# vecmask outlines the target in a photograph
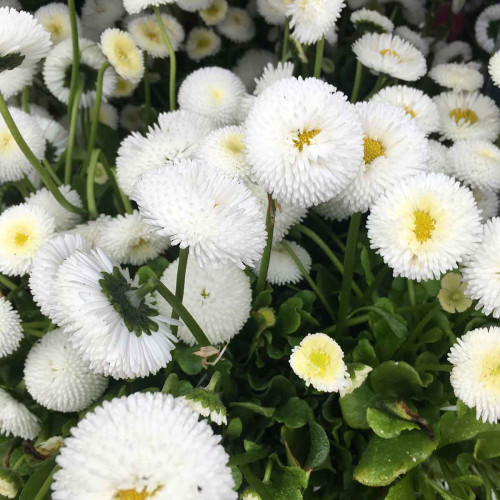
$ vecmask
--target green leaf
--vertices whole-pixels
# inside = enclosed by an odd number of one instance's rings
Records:
[[[278,422],[283,423],[290,428],[299,428],[304,426],[311,418],[313,414],[311,409],[305,400],[297,397],[291,397],[285,405],[277,409],[275,414],[275,418]]]
[[[392,313],[381,307],[375,306],[367,306],[359,308],[354,312],[369,311],[374,313],[386,322],[391,331],[399,338],[404,340],[407,335],[407,329],[405,324],[401,322],[398,318],[399,315]],[[390,303],[386,298],[385,301]]]
[[[247,410],[261,415],[265,417],[272,418],[275,412],[275,408],[264,407],[254,403],[248,402],[232,402],[229,406],[237,408],[242,408]]]
[[[240,418],[236,417],[236,418],[231,419],[228,425],[224,435],[229,439],[232,440],[236,439],[240,437],[242,432],[242,422]]]
[[[12,70],[16,68],[21,65],[25,58],[25,56],[19,53],[12,53],[0,56],[0,73],[6,71]]]
[[[424,384],[418,372],[412,366],[405,362],[386,361],[372,371],[370,375],[370,381],[373,388],[376,393],[389,397],[398,398],[403,398],[420,392]]]
[[[469,475],[465,475],[457,477],[450,479],[450,483],[453,484],[458,484],[465,485],[473,487],[478,487],[482,485],[483,481],[481,477],[477,475],[473,475],[471,474]]]
[[[368,408],[367,413],[367,420],[370,427],[379,437],[386,439],[394,438],[400,435],[403,430],[410,430],[419,429],[418,425],[412,422],[400,419],[386,413],[373,408]]]
[[[51,476],[54,472],[57,466],[55,462],[55,456],[47,460],[41,465],[35,469],[23,488],[18,500],[43,500],[50,490],[47,487],[47,482],[50,481],[48,486],[50,486]],[[43,494],[44,490],[46,494]]]
[[[353,349],[353,361],[362,363],[373,367],[379,364],[375,350],[368,339],[362,337],[358,342],[357,346]]]
[[[252,305],[252,310],[257,310],[263,307],[270,307],[272,302],[272,290],[267,289],[258,294],[254,301]]]
[[[280,307],[277,317],[276,329],[284,334],[291,334],[296,332],[299,328],[301,324],[301,319],[300,312],[303,306],[303,301],[299,298],[295,297],[291,297],[284,302]]]
[[[177,345],[173,352],[173,357],[178,364],[184,373],[188,375],[195,375],[201,372],[202,369],[201,358],[193,353],[200,348],[181,345]]]
[[[375,436],[371,438],[354,472],[354,478],[359,482],[367,486],[385,486],[391,484],[396,478],[412,469],[424,461],[432,454],[436,447],[436,443],[430,439],[423,431],[404,431],[397,438],[385,439]]]
[[[368,407],[376,400],[377,396],[372,390],[367,383],[363,383],[360,387],[356,389],[350,394],[343,396],[339,400],[343,418],[350,427],[356,429],[368,429],[369,427],[366,416]]]
[[[485,435],[481,438],[477,440],[474,449],[474,457],[478,460],[487,460],[495,458],[500,457],[500,432],[495,433],[489,433]]]
[[[407,474],[399,481],[393,486],[391,486],[386,497],[385,496],[385,500],[408,500],[414,497],[414,490],[412,474]]]
[[[304,466],[306,468],[313,469],[323,464],[329,455],[330,449],[330,443],[327,435],[322,426],[315,422],[310,422],[309,426],[310,428],[310,441],[311,441],[309,453]]]

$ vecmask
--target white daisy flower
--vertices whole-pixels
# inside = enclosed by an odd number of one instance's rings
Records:
[[[52,295],[53,316],[69,336],[71,344],[78,352],[79,356],[90,363],[90,369],[97,373],[117,379],[143,377],[156,373],[169,363],[176,339],[168,325],[174,323],[172,319],[159,315],[156,309],[150,305],[151,301],[139,297],[136,292],[139,287],[137,278],[132,281],[127,270],[123,270],[112,262],[101,249],[86,254],[77,250],[60,265],[55,278]]]
[[[232,264],[228,264],[215,269],[208,267],[200,267],[194,259],[188,259],[183,304],[200,326],[213,346],[226,343],[239,333],[249,317],[251,308],[252,294],[249,279],[245,272]],[[170,290],[175,290],[177,276],[178,259],[165,270],[161,280]],[[197,341],[186,326],[182,325],[178,330],[178,337],[184,342],[193,346]],[[167,316],[171,316],[172,310],[169,304],[157,293],[157,302],[160,313]]]
[[[429,72],[428,76],[434,80],[435,82],[443,87],[449,88],[456,92],[462,91],[471,91],[480,89],[483,85],[484,81],[483,75],[476,69],[465,63],[448,63],[434,66]]]
[[[54,234],[54,220],[43,208],[26,203],[7,208],[0,216],[0,272],[13,276],[20,276],[30,272],[32,261],[36,253]]]
[[[208,8],[200,10],[199,14],[200,16],[207,26],[214,26],[223,21],[226,16],[228,9],[228,4],[226,0],[213,0]]]
[[[27,440],[34,440],[40,432],[40,425],[37,417],[27,409],[27,407],[15,399],[7,392],[0,388],[0,434],[4,436],[9,436],[20,437]]]
[[[224,20],[217,24],[218,31],[228,39],[236,43],[244,43],[250,41],[255,36],[256,30],[255,23],[246,10],[238,7],[229,7]]]
[[[119,98],[128,97],[132,96],[134,92],[138,85],[138,83],[134,83],[119,76],[118,76],[116,85],[112,97]]]
[[[262,75],[264,69],[268,64],[275,65],[279,62],[278,57],[273,53],[269,51],[260,49],[249,49],[237,62],[236,66],[233,68],[233,72],[242,80],[249,92],[253,92],[255,85],[255,80]]]
[[[365,66],[377,72],[384,73],[401,80],[410,81],[414,81],[424,76],[427,70],[425,58],[423,54],[409,42],[395,35],[389,34],[384,34],[366,33],[353,44],[353,50],[358,60]]]
[[[120,113],[119,125],[126,130],[131,131],[138,131],[142,129],[144,125],[143,112],[142,107],[130,104],[126,104],[122,109]]]
[[[314,333],[306,336],[298,346],[294,347],[290,360],[290,365],[297,376],[304,380],[307,386],[312,385],[316,390],[324,392],[338,392],[347,386],[349,376],[346,365],[343,360],[344,354],[339,345],[330,337],[323,333]]]
[[[200,61],[201,59],[215,55],[220,51],[221,45],[221,38],[211,29],[201,27],[197,27],[192,29],[188,35],[186,42],[186,50],[189,58],[195,61]]]
[[[31,164],[19,147],[16,142],[3,118],[4,117],[0,117],[0,182],[18,181],[31,172],[33,168]],[[37,159],[40,160],[44,157],[46,149],[46,143],[41,130],[35,118],[14,107],[9,107],[10,113],[23,138]]]
[[[495,26],[498,31],[498,23],[500,20],[500,4],[494,4],[486,8],[478,17],[475,24],[475,35],[478,45],[490,54],[494,52],[495,48],[497,33],[494,29],[490,31],[490,27]]]
[[[212,0],[175,0],[176,4],[183,10],[190,12],[195,12],[207,9],[211,6]]]
[[[130,34],[124,31],[114,28],[108,28],[101,35],[100,43],[102,51],[118,75],[134,83],[141,81],[143,77],[145,69],[143,52],[136,46],[134,41]]]
[[[456,40],[438,47],[437,44],[433,60],[433,66],[441,64],[456,62],[457,63],[470,61],[472,58],[472,47],[466,42],[460,40]]]
[[[5,98],[9,98],[14,96],[20,92],[26,87],[31,85],[34,77],[37,72],[37,67],[36,65],[32,67],[18,67],[14,69],[0,72],[0,91]]]
[[[301,79],[290,78],[276,83],[264,91],[257,99],[250,111],[245,124],[245,140],[247,159],[251,163],[254,175],[258,182],[280,202],[286,202],[308,207],[328,200],[340,193],[355,176],[362,158],[362,131],[360,122],[353,107],[348,103],[345,96],[334,87],[315,78]]]
[[[348,199],[344,197],[340,196],[328,201],[320,204],[314,207],[314,211],[327,220],[342,221],[348,218],[352,215],[352,211],[350,209]]]
[[[231,125],[236,124],[236,114],[242,98],[245,93],[245,87],[242,81],[231,71],[218,67],[205,67],[191,73],[184,81],[179,90],[178,100],[180,108],[200,114],[209,118],[218,126]]]
[[[90,252],[90,244],[79,235],[65,234],[61,234],[51,239],[40,248],[33,259],[32,265],[30,273],[29,286],[35,302],[40,308],[41,312],[52,320],[52,290],[55,277],[59,267],[71,254],[77,250],[84,252]]]
[[[500,87],[500,50],[498,50],[491,58],[489,62],[488,69],[490,75],[495,85]]]
[[[146,9],[152,6],[160,6],[170,4],[175,2],[175,0],[123,0],[123,4],[126,10],[130,14],[137,14]]]
[[[0,296],[0,359],[11,354],[17,350],[23,337],[23,330],[21,324],[21,319],[18,312],[13,307],[10,301]]]
[[[428,157],[427,164],[429,172],[442,173],[453,177],[452,168],[448,158],[448,154],[449,148],[439,142],[435,140],[428,140]]]
[[[266,65],[261,75],[255,79],[255,86],[254,95],[259,96],[266,89],[275,83],[282,80],[290,78],[293,76],[294,68],[294,64],[291,62],[280,63],[280,62],[275,66],[270,63]]]
[[[372,207],[367,223],[368,235],[371,245],[383,258],[384,262],[392,268],[395,276],[400,276],[419,281],[439,278],[441,274],[453,269],[476,250],[477,244],[480,240],[481,228],[480,214],[470,190],[460,185],[457,181],[442,174],[430,173],[412,177],[388,190]]]
[[[131,196],[134,186],[141,174],[151,169],[168,166],[173,160],[181,158],[192,158],[196,153],[201,142],[215,128],[210,119],[187,110],[180,110],[159,115],[157,124],[149,128],[145,137],[138,133],[131,133],[122,143],[119,149],[116,163],[118,183],[125,194]]]
[[[101,102],[98,119],[100,123],[114,130],[118,129],[119,118],[117,109],[109,103],[105,102]],[[92,107],[89,114],[91,120],[95,120],[94,108]]]
[[[154,57],[165,58],[170,56],[162,37],[159,25],[154,14],[151,15],[144,15],[132,18],[128,25],[128,30],[134,40],[140,48],[149,54]],[[175,17],[167,14],[161,14],[162,21],[174,51],[177,51],[184,40],[185,36],[184,30],[182,26]]]
[[[359,363],[354,363],[349,366],[349,371],[351,374],[350,378],[347,381],[347,386],[339,390],[340,398],[352,393],[356,389],[362,385],[367,378],[369,373],[374,369],[370,366]]]
[[[279,242],[271,251],[267,280],[270,284],[275,285],[295,284],[303,279],[303,275],[287,250]],[[293,241],[285,241],[296,255],[309,274],[312,264],[312,260],[308,252],[302,247]],[[254,273],[258,276],[260,271],[261,261],[258,261],[253,268]]]
[[[51,41],[55,44],[71,37],[71,26],[68,6],[64,4],[53,2],[41,7],[34,13],[34,17],[40,22],[46,31],[50,33]],[[78,17],[77,20],[78,31],[80,31],[80,25]]]
[[[404,40],[408,41],[420,51],[426,57],[429,53],[430,49],[428,41],[424,39],[421,35],[406,26],[399,26],[394,30],[394,34]]]
[[[68,104],[70,91],[68,75],[73,62],[73,57],[72,40],[68,39],[60,43],[52,49],[45,61],[43,71],[44,82],[51,93],[62,103]],[[97,76],[98,71],[107,60],[97,45],[91,40],[79,38],[80,55],[80,70],[85,76],[84,87],[80,102],[81,107],[87,108],[93,105],[96,96]],[[108,68],[104,75],[102,92],[103,100],[109,97],[113,94],[117,81],[117,77],[112,68]]]
[[[220,436],[215,435],[206,420],[198,421],[199,415],[179,399],[160,393],[136,393],[126,397],[112,399],[85,416],[72,431],[56,460],[60,468],[54,475],[52,496],[54,500],[85,500],[91,497],[98,498],[134,499],[155,497],[159,500],[168,498],[183,499],[203,498],[203,500],[237,500],[237,494],[234,490],[234,481],[227,463],[229,458],[220,443]],[[116,457],[120,457],[118,468]]]
[[[207,418],[212,422],[218,425],[227,424],[227,414],[226,409],[216,394],[208,390],[201,388],[195,388],[182,398],[185,404],[203,417]]]
[[[102,214],[95,220],[90,220],[85,223],[78,225],[69,231],[68,234],[77,235],[81,236],[85,240],[94,248],[96,245],[97,238],[101,227],[105,222],[110,221],[112,217],[108,215]]]
[[[273,25],[284,25],[286,18],[286,9],[284,13],[282,10],[276,8],[272,0],[256,0],[257,9],[259,14],[265,19],[266,23]]]
[[[52,118],[46,118],[35,114],[34,117],[41,130],[44,137],[47,143],[46,148],[45,157],[50,163],[59,161],[62,154],[67,148],[69,136],[68,130]]]
[[[376,33],[391,32],[394,30],[394,23],[387,17],[374,10],[371,10],[366,8],[362,8],[351,13],[350,20],[356,30],[363,31],[378,32]]]
[[[481,213],[482,221],[484,222],[487,220],[497,216],[499,211],[500,205],[500,201],[499,197],[495,191],[486,190],[472,189],[472,191],[478,207]]]
[[[286,12],[292,30],[291,35],[302,44],[313,44],[320,40],[326,33],[329,29],[333,27],[340,16],[341,11],[345,6],[344,0],[316,0],[312,1],[304,0],[294,0],[288,4]]]
[[[250,110],[253,106],[257,100],[256,96],[249,94],[245,94],[242,98],[241,103],[240,101],[240,106],[237,112],[237,123],[242,125],[248,116]]]
[[[0,495],[10,499],[14,499],[19,498],[19,494],[23,487],[23,483],[19,475],[14,470],[3,467],[0,470]]]
[[[85,0],[82,10],[82,24],[86,27],[90,27],[100,33],[105,29],[114,25],[123,15],[125,11],[122,0]]]
[[[450,381],[456,396],[471,408],[475,408],[477,419],[484,422],[497,423],[500,419],[500,395],[498,389],[500,385],[500,375],[498,371],[500,360],[500,328],[496,327],[488,328],[479,328],[468,332],[457,340],[456,344],[451,349],[447,359],[454,365],[450,377]]]
[[[107,387],[108,383],[107,379],[100,375],[93,373],[69,343],[68,335],[61,329],[56,329],[49,332],[32,347],[25,361],[24,378],[27,390],[36,402],[49,410],[61,412],[77,412],[86,409],[102,395]]]
[[[172,245],[178,245],[182,248],[189,248],[190,254],[197,259],[199,266],[210,265],[215,268],[220,264],[232,262],[242,268],[246,265],[250,265],[261,257],[266,238],[265,224],[257,201],[245,186],[222,175],[217,171],[209,168],[202,162],[190,160],[179,160],[168,168],[162,168],[146,172],[136,184],[132,198],[138,203],[140,211],[146,222],[158,228],[158,235],[170,236]]]

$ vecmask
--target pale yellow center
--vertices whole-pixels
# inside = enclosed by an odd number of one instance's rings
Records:
[[[224,96],[224,92],[221,89],[213,87],[210,89],[210,93],[213,99],[217,101],[221,100]]]
[[[244,149],[243,136],[240,134],[236,135],[234,135],[227,137],[224,144],[226,149],[231,153],[237,155],[242,153]]]
[[[379,140],[375,140],[368,137],[364,137],[364,155],[363,159],[365,164],[369,165],[377,158],[385,154],[385,148],[383,144]]]
[[[44,26],[47,31],[55,38],[59,37],[63,32],[64,28],[63,22],[59,19],[53,19],[45,26]]]
[[[145,240],[142,238],[141,238],[131,247],[136,250],[140,248],[146,244],[146,240]]]
[[[145,500],[151,497],[155,494],[153,493],[149,493],[146,491],[138,492],[135,490],[129,489],[131,490],[121,490],[116,493],[115,498],[117,500]]]
[[[408,115],[409,114],[412,118],[415,118],[416,114],[415,113],[412,109],[407,106],[404,106],[404,109]]]
[[[206,49],[210,47],[212,45],[212,41],[210,37],[208,36],[201,36],[196,42],[196,48],[200,50]]]
[[[25,246],[29,239],[29,235],[25,232],[21,231],[17,231],[14,236],[14,242],[15,246],[20,247],[22,247],[21,248]]]
[[[293,143],[296,148],[301,152],[303,151],[305,145],[310,146],[312,140],[322,131],[319,129],[312,129],[314,130],[299,132],[297,135],[296,139],[293,139]]]
[[[426,211],[416,210],[414,213],[415,223],[414,228],[414,232],[417,239],[420,243],[423,243],[431,238],[432,232],[434,231],[436,222]]]
[[[449,112],[449,117],[455,120],[458,125],[461,120],[464,120],[471,125],[475,124],[479,120],[477,114],[472,110],[468,108],[465,109],[461,108],[455,108]]]
[[[141,25],[141,29],[143,36],[153,43],[158,44],[162,42],[161,38],[161,34],[158,25],[154,22],[146,22]]]
[[[379,51],[380,54],[385,57],[387,55],[393,56],[394,57],[398,60],[398,64],[401,63],[401,58],[399,54],[394,50],[390,49],[384,49]]]
[[[120,34],[113,41],[113,57],[115,64],[121,66],[129,71],[138,71],[141,65],[141,62],[139,54],[135,45],[129,38]]]
[[[219,12],[219,5],[216,3],[218,2],[214,2],[209,8],[204,11],[208,16],[216,16]]]
[[[0,152],[4,153],[10,150],[15,147],[16,143],[11,134],[10,131],[6,130],[1,132],[0,133]]]
[[[481,375],[481,380],[490,390],[494,390],[496,393],[500,393],[500,352],[498,349],[489,354],[483,359]]]
[[[316,376],[322,377],[330,366],[331,360],[331,356],[326,352],[322,350],[315,350],[310,353],[308,357],[311,366],[310,367],[312,371],[314,371]]]

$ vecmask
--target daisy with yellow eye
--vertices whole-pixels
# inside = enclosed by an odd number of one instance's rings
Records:
[[[195,27],[189,32],[186,42],[186,51],[189,58],[195,61],[199,61],[207,57],[215,55],[220,51],[221,45],[221,38],[211,29],[200,27]]]
[[[226,0],[213,0],[210,5],[210,6],[205,9],[200,10],[199,13],[200,16],[207,26],[214,26],[223,21],[227,13],[228,9],[228,4]]]
[[[297,376],[304,380],[307,386],[312,385],[316,390],[324,392],[338,392],[347,386],[349,375],[343,359],[344,354],[339,345],[330,337],[323,333],[308,334],[297,347],[295,347],[290,358],[290,365]]]
[[[463,312],[471,306],[472,300],[464,294],[467,287],[467,284],[463,282],[461,274],[452,272],[446,274],[441,280],[441,289],[438,294],[438,299],[442,308],[448,313]]]
[[[51,41],[56,44],[66,39],[71,37],[71,28],[68,5],[54,2],[39,8],[34,14],[34,16],[43,26],[46,31],[50,33]],[[78,32],[80,31],[79,20],[77,17]]]
[[[249,14],[245,9],[234,7],[229,7],[226,15],[223,21],[217,24],[217,28],[220,33],[228,39],[236,43],[244,43],[250,41],[255,36],[256,30],[255,23]]]
[[[368,236],[372,247],[380,254],[387,265],[392,268],[395,276],[400,276],[418,281],[439,278],[441,274],[455,268],[475,251],[481,237],[482,230],[480,214],[471,191],[453,179],[442,174],[430,173],[412,177],[388,190],[373,205],[367,222]]]

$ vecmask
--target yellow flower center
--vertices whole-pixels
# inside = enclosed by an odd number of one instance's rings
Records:
[[[474,124],[479,121],[477,114],[472,110],[468,108],[465,109],[461,108],[455,108],[449,112],[449,117],[454,119],[458,125],[462,119],[470,125]]]
[[[157,490],[150,493],[145,490],[141,492],[137,492],[136,490],[130,489],[128,490],[122,490],[118,491],[115,495],[115,500],[145,500],[154,496]]]
[[[204,299],[210,297],[210,295],[211,294],[207,293],[206,288],[203,288],[202,293],[201,291],[201,295]]]
[[[385,148],[381,142],[377,140],[372,139],[368,137],[364,137],[364,155],[363,159],[365,164],[369,165],[377,158],[385,154]]]
[[[321,131],[320,129],[314,129],[310,131],[299,132],[296,139],[293,139],[293,143],[296,148],[301,152],[303,151],[305,145],[310,146],[311,144],[311,140],[317,136]]]
[[[394,50],[390,49],[384,49],[379,51],[380,54],[385,57],[387,55],[393,56],[394,57],[398,60],[398,64],[401,63],[401,58],[399,54]]]
[[[225,140],[225,148],[231,153],[235,155],[241,154],[242,153],[244,149],[243,136],[240,134],[236,135],[230,136]]]
[[[418,242],[422,243],[430,239],[431,235],[435,228],[436,221],[426,212],[419,210],[414,211],[415,223],[414,232]]]
[[[146,244],[146,240],[145,240],[142,238],[141,238],[131,247],[136,250],[140,248],[141,247]]]
[[[219,4],[218,6],[217,2],[214,2],[209,8],[204,11],[207,15],[212,16],[216,16],[219,12]]]
[[[326,352],[322,350],[314,350],[309,354],[308,358],[311,365],[310,367],[314,374],[318,376],[323,376],[328,369],[330,365],[331,360],[331,356]]]
[[[244,20],[242,16],[238,14],[233,14],[233,20],[234,24],[238,25],[242,25]]]
[[[212,42],[211,38],[208,36],[201,36],[196,42],[196,48],[200,50],[209,48],[211,46]]]
[[[146,38],[152,42],[157,44],[161,43],[161,36],[160,31],[158,25],[154,22],[148,22],[141,25],[141,30],[143,34]]]
[[[53,19],[45,26],[44,26],[47,31],[54,37],[56,38],[62,34],[64,29],[62,21],[59,19]]]
[[[404,106],[404,109],[408,115],[409,114],[412,118],[415,118],[416,114],[415,113],[412,109],[407,106]]]
[[[14,238],[14,242],[15,246],[20,247],[24,247],[26,243],[27,243],[29,239],[29,235],[28,233],[21,230],[20,230],[15,233]]]
[[[489,389],[493,390],[497,393],[500,393],[500,352],[498,349],[493,352],[487,355],[483,360],[483,365],[481,373],[481,380]]]
[[[8,151],[14,147],[15,145],[15,141],[12,136],[10,132],[11,131],[5,130],[0,133],[0,152],[4,153]]]

